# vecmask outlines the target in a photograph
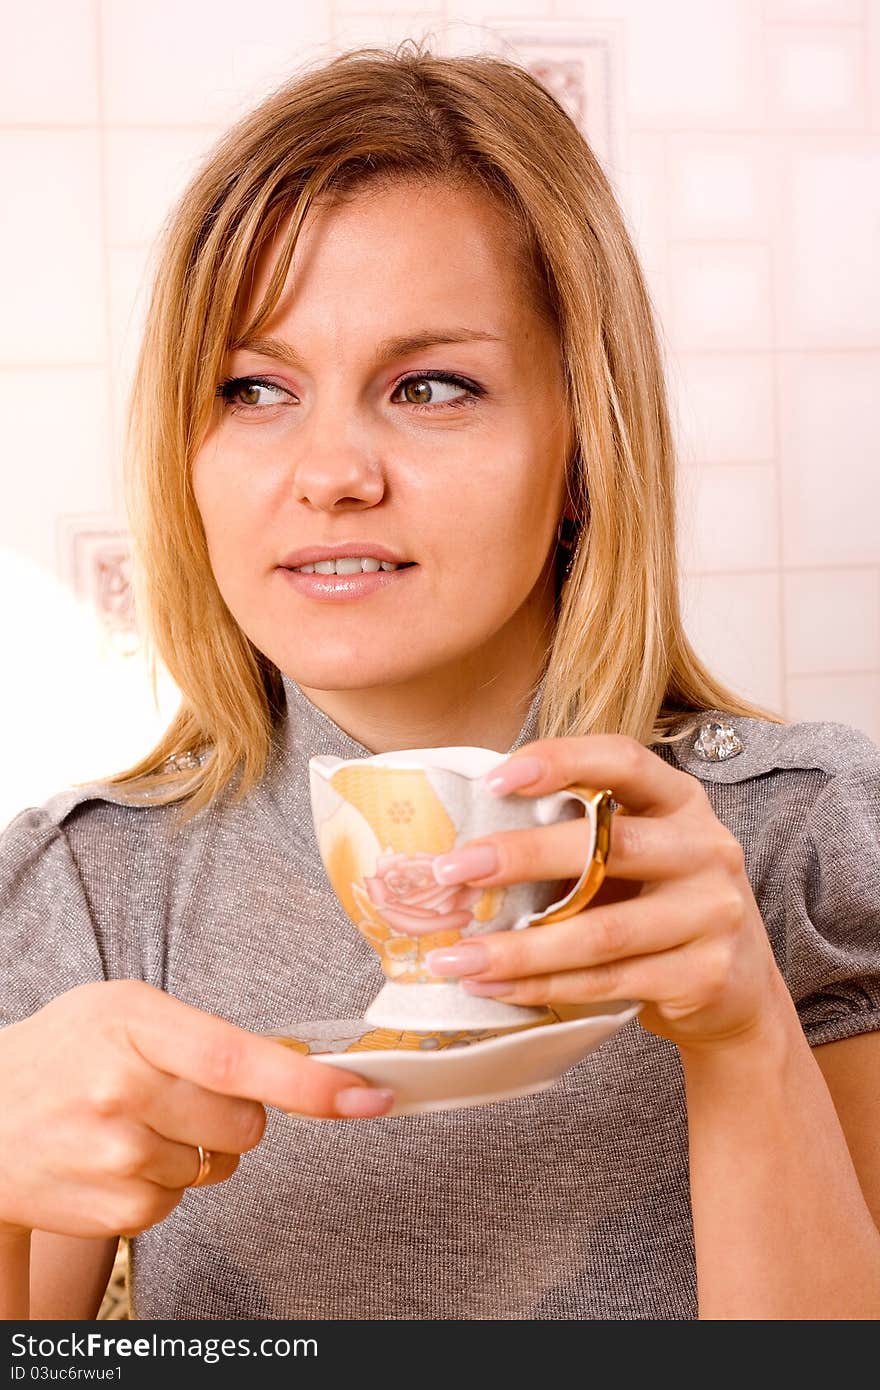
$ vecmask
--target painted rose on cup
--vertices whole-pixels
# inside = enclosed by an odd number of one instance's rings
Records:
[[[438,856],[423,852],[411,855],[389,850],[379,855],[375,875],[365,878],[365,887],[370,900],[390,926],[411,936],[423,936],[428,933],[465,930],[474,919],[472,910],[483,895],[483,890],[466,885],[439,886],[431,867]]]

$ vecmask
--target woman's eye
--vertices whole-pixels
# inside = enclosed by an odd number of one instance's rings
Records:
[[[260,408],[259,392],[273,392],[280,397],[290,394],[274,384],[256,377],[239,377],[225,380],[216,388],[216,395],[236,413],[236,407],[246,410]],[[277,404],[277,401],[270,400],[261,404]]]
[[[406,393],[406,402],[418,409],[438,409],[475,404],[477,399],[484,394],[484,389],[450,373],[443,372],[410,376],[396,386],[395,395],[402,391]],[[431,383],[439,383],[443,386],[458,388],[459,393],[464,392],[464,398],[436,400],[436,387]]]
[[[391,401],[404,392],[404,399],[399,403],[408,405],[417,411],[427,412],[473,405],[485,394],[484,388],[450,373],[439,372],[426,374],[411,375],[396,385]],[[224,380],[216,387],[216,394],[234,414],[258,413],[265,408],[279,403],[281,397],[290,397],[289,391],[259,377],[238,377]],[[454,388],[452,398],[438,399],[438,387]]]

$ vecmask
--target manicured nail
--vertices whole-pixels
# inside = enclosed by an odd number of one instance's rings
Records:
[[[425,960],[429,970],[433,973],[442,976],[458,976],[478,973],[488,966],[488,952],[484,944],[477,941],[461,943],[453,947],[445,948],[437,948],[427,953]]]
[[[394,1100],[394,1092],[389,1089],[369,1087],[350,1087],[337,1091],[334,1102],[337,1114],[346,1117],[374,1117],[385,1113]]]
[[[461,985],[462,990],[474,995],[487,996],[503,995],[512,992],[515,987],[514,982],[508,981],[493,981],[481,982],[470,980],[462,980]]]
[[[503,795],[537,781],[547,770],[542,760],[531,756],[525,756],[520,758],[515,757],[485,775],[481,780],[482,785],[493,795]]]
[[[484,844],[465,847],[437,857],[433,861],[434,876],[439,884],[455,884],[485,877],[497,871],[498,857],[496,848],[490,844]]]

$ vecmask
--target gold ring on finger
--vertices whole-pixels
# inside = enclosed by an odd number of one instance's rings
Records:
[[[204,1148],[200,1145],[197,1145],[199,1164],[198,1172],[195,1178],[188,1186],[195,1188],[203,1185],[207,1180],[210,1174],[211,1170],[213,1156],[211,1151]]]

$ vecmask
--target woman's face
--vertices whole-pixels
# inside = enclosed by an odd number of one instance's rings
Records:
[[[503,216],[488,199],[437,184],[425,189],[398,185],[309,211],[280,301],[259,337],[281,343],[296,360],[285,362],[254,345],[228,354],[226,378],[252,378],[218,398],[212,423],[195,460],[193,482],[216,579],[229,610],[258,649],[302,687],[329,690],[453,681],[464,668],[493,677],[552,623],[554,537],[564,498],[565,464],[570,448],[559,341],[528,303]],[[292,573],[303,551],[352,545],[357,556],[372,557],[379,545],[411,567],[352,578]],[[248,322],[269,281],[286,222],[262,255],[244,322]],[[422,347],[390,351],[386,340],[418,336],[426,340]],[[456,382],[438,380],[434,373],[453,374]]]

